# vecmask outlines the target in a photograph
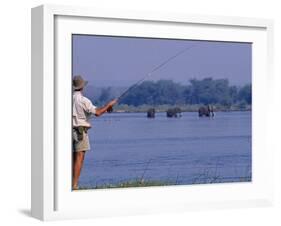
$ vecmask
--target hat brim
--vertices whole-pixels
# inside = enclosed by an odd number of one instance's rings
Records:
[[[73,89],[77,90],[78,89],[84,88],[88,83],[88,81],[83,81],[83,83],[79,86],[73,86]]]

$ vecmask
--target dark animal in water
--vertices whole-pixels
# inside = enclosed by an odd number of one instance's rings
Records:
[[[166,113],[167,117],[171,117],[169,118],[174,117],[181,117],[181,112],[182,112],[180,108],[176,107],[175,108],[171,108],[166,111]]]
[[[208,105],[209,106],[203,106],[199,108],[198,113],[199,117],[205,117],[203,116],[208,117],[214,117],[214,111],[212,106]]]
[[[147,118],[155,118],[155,109],[154,108],[150,108],[149,110],[148,108],[147,114]]]

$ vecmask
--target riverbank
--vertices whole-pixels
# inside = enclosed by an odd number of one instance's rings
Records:
[[[198,112],[198,110],[202,105],[197,104],[193,105],[143,105],[137,106],[122,104],[115,107],[114,108],[114,112],[121,113],[136,113],[147,112],[148,109],[153,108],[154,108],[156,112],[166,112],[168,109],[178,107],[176,108],[180,108],[182,112]],[[215,112],[220,112],[239,111],[251,111],[251,105],[243,104],[236,104],[228,106],[227,106],[216,104],[217,105],[212,105],[214,109]]]
[[[84,186],[79,188],[79,190],[100,189],[113,188],[121,188],[140,187],[146,187],[155,186],[159,186],[176,185],[171,183],[163,181],[145,180],[135,179],[137,180],[125,181],[127,182],[122,182],[115,184],[108,184],[92,186]]]
[[[148,180],[142,180],[138,179],[130,181],[122,182],[115,184],[109,184],[90,186],[84,186],[79,188],[78,190],[102,189],[117,188],[126,188],[145,187],[162,186],[183,185],[182,183],[178,183],[177,179],[177,177],[175,182],[162,181]],[[238,177],[237,178],[235,177],[223,178],[216,174],[210,175],[209,174],[208,170],[205,170],[203,174],[200,174],[197,178],[196,176],[190,184],[189,182],[190,185],[203,184],[221,183],[242,182],[250,182],[253,180],[252,179],[251,175],[247,175]]]

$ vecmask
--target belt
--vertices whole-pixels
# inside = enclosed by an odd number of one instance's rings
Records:
[[[73,129],[77,131],[79,133],[83,133],[83,132],[87,133],[88,129],[90,129],[90,127],[80,126],[76,127],[73,127]]]

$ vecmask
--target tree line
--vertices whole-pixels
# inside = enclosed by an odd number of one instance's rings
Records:
[[[171,105],[179,105],[186,104],[190,105],[199,104],[219,104],[226,107],[234,104],[251,105],[252,101],[252,93],[251,84],[247,84],[241,87],[230,85],[228,79],[221,79],[205,78],[203,79],[190,79],[188,85],[179,84],[171,80],[145,81],[141,84],[132,90],[125,96],[121,99],[120,104],[124,104],[133,106],[148,105],[162,105],[166,104]],[[115,97],[117,91],[108,86],[107,88],[102,88],[99,96],[94,100],[98,103],[102,104]]]

